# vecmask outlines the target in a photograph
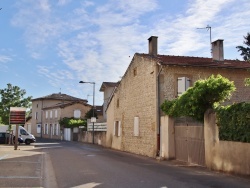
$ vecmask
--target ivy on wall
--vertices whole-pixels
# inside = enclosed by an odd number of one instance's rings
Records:
[[[173,100],[165,100],[161,107],[162,111],[166,114],[173,117],[189,116],[201,122],[205,121],[204,120],[204,114],[207,109],[212,108],[218,105],[225,100],[230,98],[233,91],[235,91],[235,87],[234,83],[226,78],[219,75],[216,76],[212,75],[208,78],[203,80],[199,80],[195,82],[193,87],[191,87],[178,98]]]
[[[87,127],[87,121],[85,119],[81,119],[73,118],[74,117],[70,118],[64,117],[64,118],[59,120],[59,124],[63,126],[65,127],[63,128],[71,128],[76,127],[83,126]]]
[[[219,136],[220,140],[246,142],[250,143],[250,103],[242,102],[243,103],[239,103],[224,107],[221,107],[216,109],[217,117],[217,124],[219,128]]]

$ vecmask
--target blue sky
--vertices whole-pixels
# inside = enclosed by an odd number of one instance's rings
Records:
[[[80,80],[92,82],[96,82],[96,104],[101,105],[103,101],[103,93],[99,92],[102,82],[117,82],[124,74],[135,52],[148,53],[148,38],[153,35],[158,37],[158,54],[210,57],[209,32],[205,29],[200,30],[195,28],[203,28],[208,25],[212,27],[212,40],[224,39],[224,58],[229,59],[242,59],[235,47],[243,44],[243,38],[250,30],[250,4],[249,0],[142,0],[56,0],[0,0],[0,47],[0,89],[5,88],[10,83],[26,90],[27,96],[40,97],[54,93],[62,92],[73,96],[88,99],[91,105],[92,97],[93,88],[92,84],[79,84]]]

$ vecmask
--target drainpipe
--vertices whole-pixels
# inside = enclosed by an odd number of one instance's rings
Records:
[[[157,79],[156,90],[156,104],[157,110],[156,108],[157,113],[156,111],[157,123],[157,156],[160,157],[161,145],[161,141],[160,143],[161,138],[161,134],[160,136],[161,131],[160,128],[161,128],[160,117],[160,79],[159,77],[162,70],[162,66],[159,61],[158,63],[157,61],[157,63],[160,67],[160,71],[159,68],[156,70],[159,70],[157,74],[157,78],[155,79]]]

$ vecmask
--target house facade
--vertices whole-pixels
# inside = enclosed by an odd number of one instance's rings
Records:
[[[112,148],[147,156],[152,157],[160,156],[164,155],[162,151],[169,144],[162,135],[166,135],[166,129],[161,128],[165,126],[160,117],[165,115],[160,111],[160,106],[166,99],[171,100],[178,97],[198,80],[207,78],[213,74],[215,75],[219,74],[234,82],[236,89],[231,99],[225,103],[229,103],[245,101],[250,101],[250,88],[244,86],[244,79],[250,76],[250,64],[242,61],[234,60],[228,60],[224,59],[223,50],[223,40],[218,40],[212,43],[213,57],[209,58],[196,57],[178,56],[158,55],[157,50],[157,37],[149,37],[149,54],[142,54],[136,53],[133,58],[122,79],[117,87],[114,91],[110,101],[107,106],[107,122],[108,126],[106,139],[107,139],[106,145]],[[178,129],[173,129],[167,133],[168,135],[176,133]],[[201,137],[204,137],[202,128],[199,131],[193,130],[193,132],[202,132]]]
[[[39,137],[58,139],[65,139],[65,131],[61,125],[60,127],[59,120],[65,117],[72,118],[70,117],[80,118],[84,118],[86,112],[90,110],[92,106],[87,104],[87,100],[77,98],[64,94],[59,93],[57,94],[53,94],[43,97],[37,98],[32,100],[32,111],[31,132],[34,136]],[[73,139],[71,135],[69,139]]]

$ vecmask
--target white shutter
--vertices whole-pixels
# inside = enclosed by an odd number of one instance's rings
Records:
[[[134,117],[134,136],[139,136],[139,117]]]
[[[190,86],[190,79],[186,77],[178,77],[178,81],[177,85],[178,83],[177,94],[178,96],[182,95]]]
[[[80,118],[81,116],[81,111],[79,110],[74,110],[74,118]]]
[[[114,121],[113,134],[115,137],[116,127],[116,122]]]
[[[119,121],[118,128],[118,136],[122,135],[121,134],[121,121]]]
[[[182,95],[183,92],[185,92],[185,77],[178,77],[178,87],[177,94],[178,96]]]
[[[46,120],[48,117],[48,111],[46,111]]]

